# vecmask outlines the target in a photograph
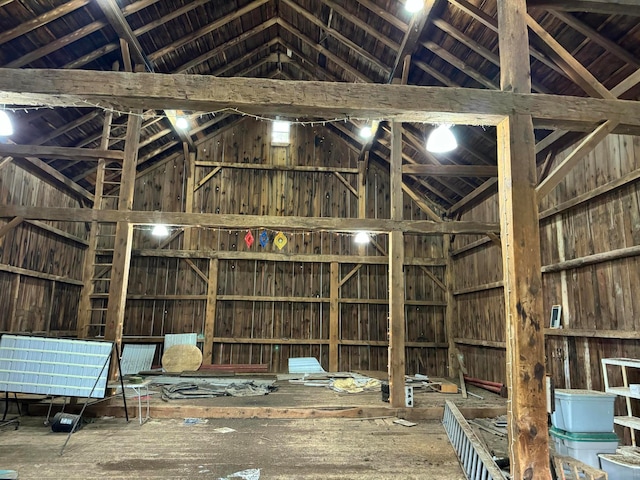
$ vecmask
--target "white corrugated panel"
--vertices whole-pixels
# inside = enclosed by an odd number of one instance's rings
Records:
[[[176,345],[182,344],[197,345],[197,333],[190,333],[188,334],[166,334],[164,344],[164,351],[165,353],[169,347]]]
[[[112,349],[112,343],[66,339],[59,339],[11,335],[3,335],[0,339],[0,391],[62,396],[104,398],[108,372],[108,362]]]
[[[301,357],[299,358],[289,358],[288,361],[289,373],[324,373],[325,371],[322,367],[317,359],[313,357]]]
[[[121,361],[121,369],[123,375],[127,375],[136,374],[141,371],[146,371],[151,369],[152,364],[156,349],[156,345],[137,345],[129,344],[124,346]]]

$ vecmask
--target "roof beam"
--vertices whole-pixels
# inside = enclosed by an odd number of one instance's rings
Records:
[[[71,0],[32,19],[24,22],[17,26],[0,33],[0,45],[10,41],[20,36],[30,32],[47,24],[52,21],[87,5],[92,0]]]
[[[395,60],[394,64],[389,77],[389,82],[396,76],[400,67],[401,63],[406,56],[414,53],[423,30],[429,19],[433,10],[437,0],[427,0],[421,10],[413,15],[408,28],[404,36],[397,54]]]
[[[5,65],[5,67],[18,68],[29,64],[63,47],[79,40],[107,26],[108,22],[101,20],[97,20],[86,25],[65,36],[56,39],[40,47]],[[141,10],[155,3],[160,0],[140,0],[123,8],[122,12],[125,17]]]
[[[571,14],[550,10],[549,13],[562,21],[566,24],[606,50],[631,66],[635,68],[640,68],[640,60],[638,59],[628,51],[619,45],[584,23],[579,20]]]
[[[145,65],[148,71],[154,71],[152,63],[146,57],[140,44],[115,0],[97,0],[98,5],[107,19],[109,23],[113,28],[119,37],[124,40],[129,44],[129,49],[134,62],[139,65]]]
[[[405,22],[393,15],[385,9],[381,7],[373,2],[369,0],[357,0],[357,2],[375,14],[395,27],[405,33],[409,28],[409,27]]]
[[[558,1],[544,0],[527,0],[528,7],[532,7],[567,11],[586,12],[613,15],[621,15],[640,16],[640,5],[637,0],[609,0],[605,1],[593,0],[562,0]]]
[[[484,25],[498,35],[498,21],[489,15],[481,9],[466,0],[450,0],[448,1]],[[529,48],[530,56],[534,58],[558,73],[568,78],[565,72],[560,68],[543,53],[531,46]]]
[[[615,98],[606,87],[605,87],[557,41],[539,24],[530,15],[526,15],[526,19],[528,27],[549,47],[551,56],[567,75],[589,95],[600,98]]]
[[[20,105],[75,106],[91,103],[107,104],[113,102],[126,108],[172,108],[206,112],[228,108],[236,108],[246,112],[304,116],[311,118],[381,118],[412,122],[495,125],[507,115],[519,113],[533,116],[538,128],[562,128],[580,130],[610,119],[620,119],[625,126],[618,131],[637,131],[640,126],[640,109],[635,101],[601,99],[541,94],[527,94],[479,89],[373,84],[292,81],[252,78],[227,78],[197,75],[164,75],[160,74],[73,70],[15,69],[0,69],[0,103]]]
[[[147,225],[162,224],[180,226],[224,227],[245,228],[281,228],[284,224],[290,229],[313,231],[319,230],[352,233],[363,231],[382,233],[392,231],[401,231],[407,233],[434,234],[485,234],[489,232],[499,233],[499,225],[495,223],[479,222],[437,222],[425,220],[403,220],[315,217],[249,215],[198,213],[83,209],[79,208],[55,208],[9,205],[0,205],[0,218],[13,218],[18,216],[26,220],[46,220],[53,221],[86,222],[96,221],[105,223],[128,222],[137,225]]]
[[[285,29],[308,45],[317,52],[326,56],[330,61],[334,63],[339,67],[347,72],[360,82],[371,82],[372,80],[367,76],[355,68],[350,64],[326,48],[322,46],[289,23],[282,18],[278,18],[277,21],[278,25]]]
[[[321,2],[345,18],[345,19],[375,38],[386,46],[395,51],[399,51],[400,45],[393,41],[365,22],[335,2],[330,0],[321,0]]]
[[[310,12],[290,0],[280,0],[280,3],[286,5],[298,14],[319,28],[327,34],[333,37],[344,44],[359,55],[369,63],[388,74],[390,71],[390,67],[386,65],[380,60],[360,46],[334,29],[326,25],[318,18]]]
[[[238,19],[265,4],[271,0],[255,0],[247,5],[227,15],[212,22],[197,30],[193,31],[188,34],[148,55],[149,59],[154,62],[165,55],[194,41],[216,30],[234,20]]]

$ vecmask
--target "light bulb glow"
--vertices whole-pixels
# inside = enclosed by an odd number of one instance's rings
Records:
[[[434,153],[444,153],[449,152],[457,148],[457,141],[449,125],[441,125],[432,131],[428,138],[426,147],[427,151]]]
[[[9,116],[4,110],[0,110],[0,136],[9,136],[13,134],[13,127]]]
[[[368,234],[365,232],[360,231],[356,235],[354,241],[358,244],[367,244],[370,242],[370,238]]]
[[[178,117],[176,120],[176,127],[182,130],[187,130],[189,127],[189,123],[186,117]]]
[[[364,138],[365,139],[369,139],[372,137],[373,131],[372,133],[372,128],[369,126],[365,126],[361,128],[359,133],[360,137]]]
[[[421,10],[424,6],[424,0],[407,0],[405,3],[405,8],[408,12],[413,13],[415,13]]]
[[[158,224],[160,225],[155,225],[152,231],[152,235],[158,237],[165,237],[169,235],[169,231],[167,227],[164,225]]]

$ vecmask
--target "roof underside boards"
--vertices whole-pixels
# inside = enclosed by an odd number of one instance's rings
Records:
[[[412,17],[398,0],[119,0],[115,1],[153,71],[160,73],[181,73],[222,76],[242,76],[301,80],[388,83],[395,64],[402,66],[401,48],[412,55],[407,84],[499,89],[500,75],[495,0],[436,0],[415,44],[410,44]],[[546,40],[530,29],[533,92],[591,97],[593,91],[607,94],[640,68],[640,23],[638,17],[615,14],[560,11],[531,7],[528,14],[552,37]],[[0,0],[0,67],[108,70],[123,67],[120,39],[99,4],[114,0]],[[19,144],[98,148],[104,119],[101,108],[47,108],[15,111],[16,134],[11,139]],[[405,124],[403,132],[403,157],[406,164],[443,165],[496,165],[495,128],[482,126],[454,127],[461,147],[446,156],[429,154],[423,145],[433,125]],[[146,111],[139,153],[139,169],[144,169],[182,151],[182,141],[162,111]],[[413,189],[429,201],[447,209],[487,181],[481,177],[404,176]],[[197,142],[242,118],[235,114],[215,115],[194,113],[190,136]],[[46,160],[52,167],[91,191],[95,161]],[[327,123],[328,129],[360,153],[368,146],[358,135],[359,122]],[[389,162],[390,130],[383,124],[370,150],[370,158],[384,167]],[[126,116],[115,113],[110,149],[122,150]],[[619,98],[638,100],[640,87],[636,84]],[[556,149],[580,136],[572,133],[551,146]],[[551,132],[536,131],[538,141]],[[577,66],[566,60],[565,54],[577,61]]]

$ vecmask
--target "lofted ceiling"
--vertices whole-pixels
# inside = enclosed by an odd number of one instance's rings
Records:
[[[344,82],[366,82],[499,89],[500,80],[496,10],[496,0],[426,0],[424,10],[413,16],[404,9],[403,1],[387,0],[0,0],[0,66],[10,68],[35,68],[109,70],[126,68],[127,49],[136,64],[154,72]],[[640,92],[637,83],[623,82],[640,69],[640,7],[621,6],[624,2],[530,0],[532,91],[567,95],[638,99]],[[17,110],[14,115],[16,132],[10,139],[18,144],[98,148],[102,132],[103,109],[90,107]],[[241,114],[194,114],[188,134],[177,130],[165,111],[149,112],[143,124],[138,171],[183,153],[183,141],[195,144],[244,119]],[[403,161],[427,165],[496,166],[495,129],[481,126],[455,127],[460,146],[454,153],[436,156],[425,151],[425,139],[433,125],[403,124]],[[496,183],[485,176],[473,176],[488,169],[467,170],[466,176],[404,176],[416,196],[440,212],[454,211],[461,200]],[[360,122],[327,122],[326,128],[349,145],[353,151],[383,165],[389,163],[389,127],[382,123],[372,143],[359,137]],[[95,162],[47,159],[48,165],[89,191],[93,188]],[[539,162],[585,133],[537,131]],[[111,148],[122,150],[126,117],[116,113]]]

